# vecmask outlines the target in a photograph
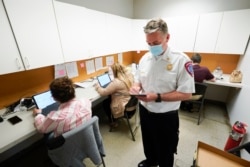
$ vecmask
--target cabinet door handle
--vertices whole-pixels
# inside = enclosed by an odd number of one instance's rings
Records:
[[[27,57],[24,58],[25,62],[26,69],[29,69],[30,67],[30,65]]]
[[[18,58],[16,58],[16,63],[19,70],[22,68],[21,64]]]

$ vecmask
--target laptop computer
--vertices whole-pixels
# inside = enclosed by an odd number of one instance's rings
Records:
[[[100,85],[100,86],[104,88],[108,86],[111,81],[111,79],[108,73],[107,73],[97,76],[97,79]]]
[[[33,95],[32,98],[37,108],[42,110],[42,113],[43,115],[47,115],[50,111],[55,110],[57,110],[59,106],[59,103],[54,100],[51,94],[50,90],[43,92]]]

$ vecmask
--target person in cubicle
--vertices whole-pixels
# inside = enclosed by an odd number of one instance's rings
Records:
[[[115,118],[116,118],[120,117],[124,115],[124,112],[125,106],[130,99],[129,90],[133,83],[134,79],[132,73],[131,73],[127,70],[125,66],[124,66],[119,63],[114,63],[114,64],[110,66],[111,71],[108,73],[112,73],[113,77],[113,79],[108,86],[104,88],[99,85],[99,83],[95,84],[95,88],[100,95],[103,96],[107,96],[111,97],[107,99],[103,101],[103,105],[105,112],[108,117],[110,124],[110,126],[116,127],[118,125]],[[131,112],[130,114],[132,115],[135,113]]]
[[[199,82],[201,83],[205,80],[206,80],[214,82],[215,81],[215,77],[214,76],[207,67],[203,66],[200,66],[200,65],[202,58],[200,55],[201,54],[195,53],[191,58],[191,59],[193,62],[193,66],[194,76],[195,82]]]
[[[76,99],[74,86],[72,80],[67,77],[61,77],[63,78],[58,78],[52,81],[50,85],[51,94],[55,101],[60,103],[58,110],[52,111],[46,116],[42,114],[40,109],[34,109],[33,112],[35,121],[34,124],[38,132],[46,134],[53,132],[53,136],[56,137],[60,135],[65,132],[69,131],[74,128],[84,123],[92,117],[91,102],[89,99]]]
[[[139,107],[142,138],[145,160],[140,161],[137,167],[173,167],[174,159],[174,153],[177,153],[177,147],[179,139],[179,117],[178,112],[181,101],[189,99],[194,91],[194,80],[193,76],[192,63],[190,59],[187,55],[168,46],[168,42],[170,38],[167,24],[164,20],[160,19],[153,19],[148,22],[144,28],[144,30],[146,41],[149,47],[149,51],[140,60],[137,73],[135,78],[135,82],[130,91],[131,94],[146,94],[143,96],[136,96],[140,101]]]
[[[200,66],[200,65],[202,58],[200,54],[198,53],[196,53],[192,55],[191,59],[193,62],[193,66],[194,78],[195,82],[197,82],[201,83],[205,80],[215,82],[215,80],[216,80],[214,76],[207,67],[203,66]],[[180,108],[183,110],[187,110],[188,112],[192,112],[193,104],[185,101],[184,100],[181,104]]]

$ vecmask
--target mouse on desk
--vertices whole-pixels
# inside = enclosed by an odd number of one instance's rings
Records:
[[[4,119],[0,116],[0,122],[3,122]]]

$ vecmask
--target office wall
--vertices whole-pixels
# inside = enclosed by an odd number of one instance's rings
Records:
[[[134,0],[134,18],[139,19],[148,19],[156,17],[163,17],[180,16],[194,14],[208,13],[215,12],[231,10],[247,9],[250,8],[250,1],[248,0],[187,0],[174,0],[176,1],[170,0]]]
[[[50,66],[46,67],[36,69],[20,72],[3,75],[0,75],[0,82],[1,80],[0,86],[0,109],[5,107],[21,98],[25,97],[29,97],[35,94],[49,89],[49,85],[50,83],[54,78],[54,66]],[[90,74],[87,74],[85,60],[79,60],[81,61],[77,61],[77,64],[79,76],[71,79],[74,81],[82,81],[91,77],[93,77],[102,73],[103,73],[109,69],[106,68],[102,69]],[[123,63],[124,65],[128,65],[134,62],[132,52],[124,52],[123,54],[122,52],[123,58]],[[118,60],[118,54],[114,54],[106,56],[114,56],[114,61],[117,62]],[[102,61],[103,59],[103,65],[105,68],[106,64],[106,60],[104,54]],[[84,67],[80,64],[85,64]]]
[[[246,55],[241,56],[237,68],[241,70],[243,73],[243,78],[242,82],[243,86],[242,89],[238,90],[232,90],[231,95],[232,99],[228,102],[227,107],[230,120],[230,124],[233,125],[236,121],[240,121],[246,123],[248,126],[247,134],[245,138],[244,142],[250,141],[250,127],[249,129],[250,123],[250,106],[249,102],[250,86],[250,70],[249,66],[250,58],[250,46],[249,44],[245,54]],[[248,160],[250,159],[250,155],[245,151],[242,151],[242,157],[243,157]]]
[[[237,68],[237,65],[240,58],[240,55],[230,54],[214,54],[204,53],[200,53],[200,54],[202,57],[201,66],[206,66],[212,72],[216,67],[220,66],[225,74],[230,74],[233,70]],[[134,51],[133,54],[133,59],[135,63],[138,63],[140,59],[146,51],[142,51],[138,52]],[[190,57],[194,54],[191,52],[184,52]]]
[[[54,66],[50,66],[42,68],[20,72],[3,75],[0,75],[1,84],[0,91],[0,108],[6,107],[8,105],[19,99],[24,97],[28,97],[36,93],[47,90],[49,88],[49,84],[54,78]],[[214,54],[201,53],[203,60],[201,64],[208,67],[212,72],[216,66],[220,65],[225,73],[231,73],[231,71],[237,68],[237,64],[240,57],[240,55],[215,54]],[[87,74],[86,69],[86,64],[83,68],[80,64],[85,64],[86,60],[77,61],[79,76],[71,79],[74,81],[81,81],[100,74],[107,70],[106,68],[102,69],[90,74]],[[122,53],[123,57],[123,64],[128,65],[132,63],[139,63],[140,58],[148,51],[141,51],[139,52],[135,51],[126,52]],[[118,54],[112,54],[114,57],[114,61],[117,62],[118,60]],[[103,59],[103,65],[106,66],[105,56],[104,54]],[[191,57],[193,53],[185,53]],[[223,101],[223,99],[218,98],[219,101]],[[106,56],[111,56],[110,54]]]
[[[107,0],[103,1],[97,0],[55,0],[57,1],[69,3],[76,5],[83,6],[87,8],[104,12],[117,15],[124,17],[138,19],[149,19],[155,17],[177,16],[189,14],[194,14],[214,12],[222,11],[231,10],[245,9],[250,8],[250,1],[248,0],[189,0],[174,0],[176,1],[170,0]]]

